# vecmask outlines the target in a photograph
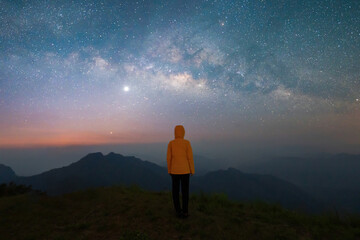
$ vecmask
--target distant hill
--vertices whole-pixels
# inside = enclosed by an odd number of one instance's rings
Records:
[[[93,153],[86,156],[77,162],[65,167],[55,169],[36,175],[28,177],[17,177],[14,181],[19,184],[30,185],[35,189],[45,191],[50,195],[55,195],[67,193],[92,187],[118,185],[120,184],[128,186],[134,184],[148,190],[166,190],[170,189],[171,184],[167,169],[150,162],[133,157],[124,156],[120,154],[110,153],[106,156],[101,153]],[[286,207],[313,210],[318,208],[317,203],[307,194],[298,187],[293,184],[272,176],[253,174],[246,174],[230,167],[228,170],[213,171],[203,176],[195,176],[191,177],[191,191],[198,192],[202,191],[209,192],[226,193],[230,198],[240,200],[262,200],[268,202],[281,204]]]
[[[215,171],[220,169],[224,169],[229,167],[232,166],[229,160],[224,158],[221,159],[221,160],[214,158],[210,158],[200,155],[194,155],[194,159],[196,162],[196,174],[197,176],[204,175],[209,172]]]
[[[298,239],[316,240],[320,239],[333,240],[352,240],[359,239],[360,225],[360,216],[346,216],[340,217],[334,213],[329,213],[322,215],[310,215],[285,209],[277,205],[267,204],[263,202],[237,202],[229,201],[223,194],[207,195],[201,194],[191,195],[189,203],[189,219],[179,219],[175,217],[170,192],[151,192],[135,187],[125,188],[127,187],[112,186],[114,187],[100,187],[54,197],[30,194],[4,197],[0,197],[0,227],[1,239],[11,240],[20,239],[91,239],[128,240],[215,239],[239,240]]]
[[[0,183],[5,182],[9,182],[15,179],[16,177],[16,175],[14,171],[9,167],[2,164],[0,164]]]
[[[302,208],[303,210],[310,209],[315,210],[320,208],[320,205],[311,197],[300,188],[293,184],[278,178],[270,175],[250,174],[244,173],[234,168],[230,168],[227,170],[221,170],[212,172],[200,177],[194,178],[193,182],[196,187],[206,192],[222,192],[227,194],[230,198],[248,201],[259,199],[269,202],[282,204],[280,205],[290,208]]]
[[[89,154],[78,161],[65,167],[55,169],[36,175],[28,177],[18,177],[15,183],[32,185],[34,189],[44,190],[51,195],[56,195],[98,186],[108,186],[116,184],[121,184],[128,185],[135,184],[145,189],[152,190],[163,190],[168,189],[169,183],[168,173],[161,167],[153,163],[139,159],[135,157],[128,157],[120,154],[110,153],[104,156],[101,152]]]
[[[238,166],[245,171],[260,174],[269,174],[293,183],[299,186],[318,199],[340,210],[360,212],[360,155],[356,155],[343,153],[337,154],[323,154],[316,157],[309,158],[289,157],[282,157],[272,158],[263,162],[250,165]]]

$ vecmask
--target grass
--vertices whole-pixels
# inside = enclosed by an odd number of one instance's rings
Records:
[[[262,202],[236,202],[228,200],[224,194],[207,195],[203,194],[191,195],[189,205],[189,211],[190,215],[188,219],[179,219],[175,217],[170,192],[149,192],[136,187],[124,187],[116,186],[96,188],[55,197],[33,194],[22,194],[14,196],[0,197],[0,239],[7,239],[99,239],[129,240],[184,239],[276,239],[280,240],[285,239],[360,239],[360,217],[355,215],[340,218],[336,214],[328,213],[320,215],[313,215],[287,210],[277,205],[273,205]]]

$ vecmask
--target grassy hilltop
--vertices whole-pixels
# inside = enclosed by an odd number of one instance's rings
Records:
[[[352,216],[340,217],[335,214],[309,215],[288,210],[276,205],[272,205],[260,202],[234,202],[227,199],[225,195],[192,195],[189,204],[189,211],[190,215],[188,219],[178,219],[174,215],[170,192],[153,192],[145,191],[137,187],[102,187],[53,197],[32,193],[0,197],[0,239],[16,239],[114,239],[118,240],[179,239],[273,239],[360,239],[360,218]]]

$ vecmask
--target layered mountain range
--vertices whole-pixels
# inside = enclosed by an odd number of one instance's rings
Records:
[[[18,184],[31,185],[33,189],[44,191],[51,195],[57,195],[99,186],[124,185],[137,185],[144,189],[156,191],[170,190],[171,186],[171,182],[166,168],[160,166],[150,162],[131,156],[124,156],[120,154],[110,153],[106,155],[99,152],[89,154],[78,161],[67,166],[50,170],[36,175],[24,177],[22,176],[16,176],[12,169],[4,165],[0,165],[0,182],[7,182],[12,181]],[[260,200],[273,203],[278,203],[286,207],[295,209],[313,210],[317,209],[319,205],[315,200],[300,188],[293,184],[270,175],[256,174],[247,174],[233,168],[210,172],[202,176],[191,176],[191,192],[219,193],[223,193],[232,199],[247,201]]]

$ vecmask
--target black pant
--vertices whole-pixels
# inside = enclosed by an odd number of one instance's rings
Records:
[[[172,180],[172,194],[174,206],[177,213],[181,213],[181,209],[183,213],[188,213],[189,190],[189,178],[190,174],[171,174]],[[181,182],[182,202],[182,208],[180,207],[179,194],[180,186],[180,182]]]

